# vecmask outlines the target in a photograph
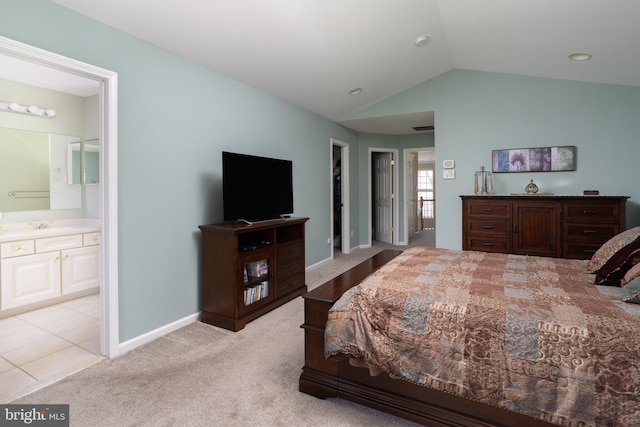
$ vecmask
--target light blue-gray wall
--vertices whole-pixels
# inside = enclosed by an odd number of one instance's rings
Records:
[[[573,145],[577,146],[577,170],[570,172],[521,173],[494,174],[495,194],[522,193],[529,179],[534,179],[542,192],[577,195],[586,189],[596,189],[605,195],[626,195],[631,197],[627,205],[627,227],[640,225],[640,169],[637,165],[640,159],[640,87],[600,84],[461,70],[453,70],[345,118],[352,119],[431,111],[435,113],[435,132],[437,207],[436,241],[439,247],[458,249],[462,246],[460,194],[473,194],[473,173],[482,166],[490,168],[492,149]],[[455,160],[456,180],[442,180],[442,162],[445,158]],[[360,221],[367,220],[361,211]],[[367,188],[360,183],[362,192]],[[367,149],[361,146],[361,153]]]
[[[325,243],[330,235],[330,191],[329,142],[332,137],[357,147],[357,133],[267,94],[45,0],[0,0],[0,35],[110,70],[118,72],[118,151],[119,299],[120,341],[125,341],[199,311],[200,278],[199,225],[222,221],[221,178],[221,152],[225,150],[288,159],[294,162],[294,207],[296,216],[307,216],[307,266],[330,258],[330,247]]]

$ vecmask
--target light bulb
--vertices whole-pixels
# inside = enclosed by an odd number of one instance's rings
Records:
[[[27,108],[27,112],[34,114],[38,112],[38,107],[32,105]]]
[[[17,103],[9,103],[7,106],[8,109],[14,111],[19,111],[20,107],[21,106]]]
[[[48,117],[55,117],[56,113],[55,110],[51,109],[48,109],[44,111],[43,114]]]

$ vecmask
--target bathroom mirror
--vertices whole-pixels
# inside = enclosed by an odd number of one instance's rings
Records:
[[[71,143],[80,144],[81,138],[74,136],[62,135],[33,131],[0,127],[0,212],[32,211],[37,210],[62,209],[75,209],[82,208],[82,192],[80,187],[69,183],[67,177],[67,146]]]
[[[84,141],[84,162],[83,169],[84,173],[83,182],[86,185],[97,185],[99,182],[99,141],[97,140]]]
[[[89,185],[97,185],[99,181],[99,149],[98,140],[93,140],[82,142],[72,142],[67,145],[67,182],[71,184],[78,185],[82,184]]]

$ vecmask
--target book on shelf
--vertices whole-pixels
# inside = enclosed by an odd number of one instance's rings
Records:
[[[269,281],[263,281],[250,286],[244,288],[244,302],[245,306],[250,305],[262,299],[267,297],[269,294]]]
[[[268,274],[269,268],[268,259],[263,259],[263,260],[252,262],[245,265],[245,270],[248,276],[253,277],[260,277]]]

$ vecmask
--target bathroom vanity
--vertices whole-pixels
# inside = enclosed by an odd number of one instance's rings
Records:
[[[98,292],[100,283],[100,246],[101,234],[99,226],[92,221],[82,220],[66,220],[62,221],[36,222],[21,224],[0,224],[0,318],[29,310]]]

